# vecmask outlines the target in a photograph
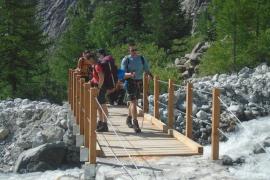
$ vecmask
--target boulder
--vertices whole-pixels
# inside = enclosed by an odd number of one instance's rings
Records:
[[[230,156],[226,155],[223,155],[222,158],[222,165],[231,166],[233,165],[233,160]]]
[[[256,144],[253,149],[253,153],[256,154],[265,153],[265,151],[264,149],[260,144]]]
[[[196,114],[196,117],[203,120],[208,119],[208,115],[205,111],[201,110]]]
[[[32,149],[30,149],[21,153],[16,162],[13,171],[16,173],[21,173],[34,172],[39,171],[54,170],[58,168],[65,162],[65,158],[67,149],[63,142],[58,142],[60,143],[50,143],[42,145]]]
[[[32,145],[33,149],[35,147],[37,147],[41,145],[46,143],[47,142],[47,138],[42,132],[38,132],[37,131],[36,136],[33,137],[32,141]]]
[[[0,140],[4,140],[8,135],[9,134],[9,130],[7,128],[1,127],[0,128]]]
[[[270,147],[270,136],[266,138],[263,143],[264,147]]]
[[[44,129],[46,130],[42,131],[42,135],[43,133],[46,137],[48,143],[52,143],[58,141],[62,141],[63,137],[64,133],[65,135],[65,130],[57,126],[52,126],[48,125],[50,126],[45,126]]]

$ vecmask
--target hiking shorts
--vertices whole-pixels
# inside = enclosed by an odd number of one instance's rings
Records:
[[[127,84],[126,85],[127,97],[127,101],[131,101],[140,99],[141,98],[141,94],[143,91],[143,81],[141,80],[136,80],[130,79],[126,82]]]
[[[101,105],[106,104],[106,92],[107,90],[103,85],[101,89],[100,87],[99,93],[97,97],[98,101]]]
[[[103,85],[99,90],[99,92],[97,98],[100,105],[106,104],[106,94],[107,90]],[[91,87],[98,87],[98,85],[93,83],[91,83]]]

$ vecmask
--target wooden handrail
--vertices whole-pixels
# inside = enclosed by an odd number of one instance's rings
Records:
[[[90,115],[91,113],[90,119],[90,123],[89,132],[90,136],[89,149],[89,158],[90,164],[96,164],[96,145],[97,139],[96,134],[96,130],[97,112],[97,105],[96,98],[98,94],[98,89],[96,88],[91,88],[90,91]]]
[[[84,133],[84,146],[88,148],[89,148],[89,125],[90,127],[88,119],[90,119],[90,91],[89,93],[90,87],[90,83],[85,83],[84,86],[85,95],[84,102],[85,106],[84,123],[85,128]]]
[[[149,87],[149,83],[148,76],[145,72],[144,74],[143,79],[143,111],[144,113],[148,113],[149,111],[149,104],[148,99]]]
[[[156,76],[154,78],[154,117],[158,119],[159,119],[159,115],[160,117],[159,112],[159,88],[160,90],[159,85],[159,78],[160,77]]]
[[[213,94],[212,111],[212,132],[211,137],[212,151],[211,156],[212,160],[216,160],[219,159],[219,132],[218,132],[220,116],[220,102],[219,98],[220,94],[220,90],[216,88],[213,89]]]
[[[174,85],[173,80],[169,79],[168,85],[169,83],[168,90],[168,127],[169,129],[173,129],[174,121]]]
[[[192,139],[192,109],[193,111],[192,104],[192,85],[191,83],[187,83],[186,96],[186,129],[185,133],[188,138]]]
[[[85,79],[83,78],[81,78],[79,84],[80,82],[80,105],[79,109],[81,110],[79,110],[80,112],[79,120],[80,134],[82,134],[83,136],[84,132],[84,110],[83,112],[84,106],[84,99],[85,97],[83,85],[85,83]]]

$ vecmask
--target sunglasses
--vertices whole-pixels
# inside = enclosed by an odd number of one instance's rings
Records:
[[[134,52],[138,50],[136,49],[131,49],[130,51]]]

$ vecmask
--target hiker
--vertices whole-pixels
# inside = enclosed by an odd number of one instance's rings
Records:
[[[92,73],[92,78],[90,82],[92,88],[93,87],[97,87],[99,91],[97,99],[102,108],[98,107],[99,119],[98,123],[97,124],[97,132],[108,132],[108,129],[107,120],[104,114],[105,113],[107,117],[108,115],[108,110],[106,104],[106,99],[105,97],[107,89],[106,88],[104,82],[105,74],[103,69],[100,63],[99,63],[95,53],[91,52],[90,52],[85,55],[86,59],[88,59],[89,60],[93,70]],[[104,112],[104,113],[102,112],[103,110]]]
[[[91,65],[88,59],[85,58],[85,55],[90,52],[86,50],[87,51],[84,51],[78,61],[76,70],[79,74],[82,77],[80,78],[84,78],[87,83],[91,78],[90,75],[92,70],[91,69]]]
[[[117,102],[119,105],[123,105],[123,101],[125,93],[125,91],[123,96],[123,92],[124,90],[121,85],[121,84],[118,80],[117,67],[113,58],[111,55],[107,55],[106,50],[101,48],[97,50],[97,55],[99,58],[99,63],[101,63],[103,67],[105,73],[105,77],[104,84],[106,86],[107,90],[107,97],[111,105],[114,105],[114,101],[119,101]]]
[[[143,89],[143,75],[144,71],[146,73],[152,78],[152,76],[149,69],[149,66],[145,58],[137,53],[137,51],[135,43],[130,43],[129,46],[129,52],[130,54],[124,57],[121,64],[121,69],[125,71],[125,85],[127,93],[127,99],[129,104],[128,107],[129,111],[128,112],[128,116],[126,120],[128,127],[133,128],[136,133],[140,133],[142,131],[141,130],[138,123],[137,116],[137,101],[140,97]],[[133,120],[133,125],[132,123]]]

